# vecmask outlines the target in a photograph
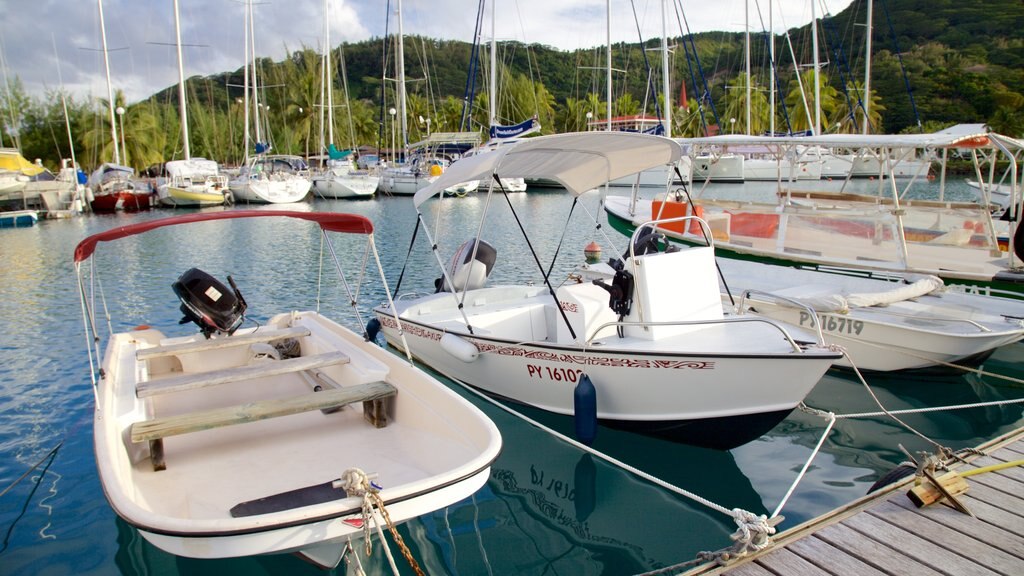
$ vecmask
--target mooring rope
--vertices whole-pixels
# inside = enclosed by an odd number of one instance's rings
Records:
[[[373,513],[374,505],[379,510],[386,523],[388,528],[404,557],[418,576],[426,576],[423,572],[391,519],[382,499],[379,494],[379,489],[372,484],[368,475],[362,470],[358,468],[350,468],[345,471],[339,480],[335,481],[334,487],[343,489],[349,495],[363,497],[362,508],[364,544],[367,557],[372,556],[372,541],[370,533],[371,521],[377,531],[394,574],[399,574],[396,564],[384,537],[383,532]]]
[[[729,537],[734,541],[731,546],[715,552],[701,552],[708,558],[716,558],[723,562],[730,558],[744,555],[752,551],[762,549],[770,544],[770,536],[776,532],[775,526],[784,518],[776,514],[772,519],[762,515],[757,515],[739,508],[728,509],[699,495],[679,487],[588,446],[544,425],[480,392],[457,378],[447,375],[449,379],[480,398],[556,438],[669,491],[692,500],[732,518],[739,528]]]

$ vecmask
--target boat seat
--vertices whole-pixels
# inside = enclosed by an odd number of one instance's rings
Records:
[[[364,402],[364,415],[376,428],[387,426],[382,399],[397,394],[397,390],[392,384],[382,381],[357,385],[309,393],[297,396],[251,402],[233,406],[136,422],[131,425],[130,438],[133,443],[149,442],[153,469],[159,471],[165,468],[162,438],[221,427],[313,411],[334,409],[358,402]]]
[[[140,349],[136,351],[136,359],[143,360],[195,352],[213,350],[262,342],[268,342],[280,339],[305,337],[310,335],[310,330],[306,327],[297,326],[281,329],[257,330],[249,333],[211,339],[177,343]]]
[[[351,359],[342,352],[335,351],[309,356],[303,356],[281,360],[259,362],[242,366],[206,372],[188,374],[140,382],[136,386],[136,396],[141,398],[170,393],[196,389],[239,381],[272,376],[315,369],[333,365],[348,363]]]

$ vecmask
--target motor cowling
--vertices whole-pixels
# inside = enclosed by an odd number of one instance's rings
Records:
[[[443,277],[436,280],[435,284],[438,292],[445,291],[451,292],[454,284],[454,291],[476,290],[483,287],[493,268],[496,261],[496,249],[488,242],[474,238],[463,243],[455,253],[446,269],[450,283]]]
[[[185,272],[171,286],[181,303],[180,308],[184,315],[180,323],[194,322],[208,339],[214,333],[232,334],[243,322],[247,304],[230,275],[228,276],[229,288],[212,276],[196,267]]]

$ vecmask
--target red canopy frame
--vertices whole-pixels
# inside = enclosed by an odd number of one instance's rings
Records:
[[[368,235],[373,233],[373,224],[368,218],[356,214],[325,212],[303,212],[279,210],[233,210],[229,211],[190,214],[154,220],[115,228],[89,236],[77,245],[74,252],[74,263],[79,263],[87,259],[94,253],[99,242],[107,242],[146,232],[158,228],[205,221],[261,217],[284,217],[301,219],[318,223],[322,230],[327,231]]]

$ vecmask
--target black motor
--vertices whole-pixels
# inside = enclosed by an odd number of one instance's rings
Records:
[[[231,291],[215,278],[195,267],[183,273],[171,286],[181,302],[180,310],[186,315],[179,323],[195,322],[207,339],[216,332],[231,334],[242,324],[247,305],[231,276],[227,278],[231,287]]]

